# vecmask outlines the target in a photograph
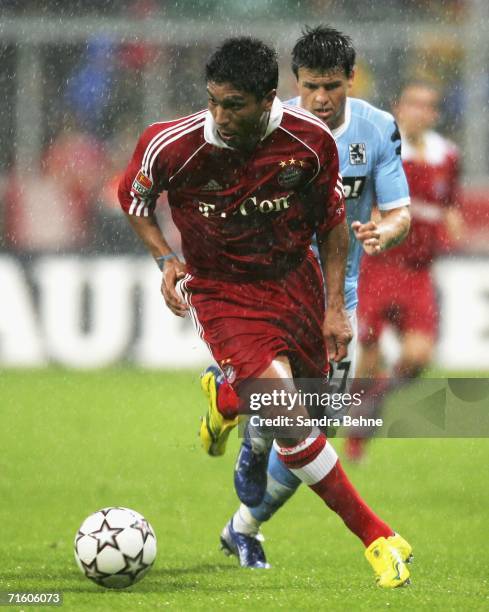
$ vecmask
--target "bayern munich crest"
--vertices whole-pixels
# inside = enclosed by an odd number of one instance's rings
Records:
[[[282,161],[278,164],[284,169],[277,175],[277,180],[280,186],[286,188],[292,188],[297,186],[301,182],[304,172],[303,165],[304,167],[304,162],[292,158],[286,161]]]

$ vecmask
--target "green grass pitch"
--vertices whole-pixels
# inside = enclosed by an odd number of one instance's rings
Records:
[[[310,490],[303,488],[264,530],[267,553],[273,569],[261,572],[239,569],[236,559],[223,557],[218,545],[219,532],[237,505],[232,483],[232,471],[238,443],[234,434],[228,454],[220,460],[206,457],[197,443],[198,417],[204,410],[197,374],[148,372],[126,369],[82,373],[51,369],[40,372],[0,372],[0,590],[63,591],[66,610],[139,610],[230,609],[277,610],[476,610],[489,608],[489,580],[487,570],[489,488],[487,478],[489,447],[488,440],[376,440],[364,466],[345,466],[355,484],[372,506],[411,542],[415,550],[411,587],[387,592],[376,587],[360,543]],[[84,517],[108,504],[129,506],[144,514],[156,530],[159,549],[155,566],[142,582],[125,591],[104,590],[82,576],[73,560],[73,537]],[[335,443],[341,452],[342,440]]]

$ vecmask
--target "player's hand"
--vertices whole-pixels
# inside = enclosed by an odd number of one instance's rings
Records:
[[[344,308],[327,308],[323,328],[323,333],[327,346],[329,358],[338,363],[346,357],[348,345],[352,339],[353,334],[350,322],[347,314]]]
[[[351,227],[357,240],[362,243],[362,245],[366,253],[370,255],[374,255],[381,252],[380,237],[381,233],[376,221],[370,221],[364,224],[359,221],[354,221],[351,225]]]
[[[175,288],[176,282],[186,275],[185,265],[176,258],[166,261],[163,267],[162,274],[161,292],[167,306],[172,312],[174,314],[181,317],[185,317],[189,307],[184,303],[178,295]]]

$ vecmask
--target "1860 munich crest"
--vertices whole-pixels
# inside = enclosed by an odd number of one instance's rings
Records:
[[[366,147],[365,143],[350,143],[349,146],[349,150],[350,164],[355,165],[366,164],[367,162]]]

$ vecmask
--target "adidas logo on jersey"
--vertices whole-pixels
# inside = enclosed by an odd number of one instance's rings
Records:
[[[201,187],[202,191],[218,191],[223,189],[223,188],[216,180],[212,179],[210,179],[208,183],[205,186]]]

